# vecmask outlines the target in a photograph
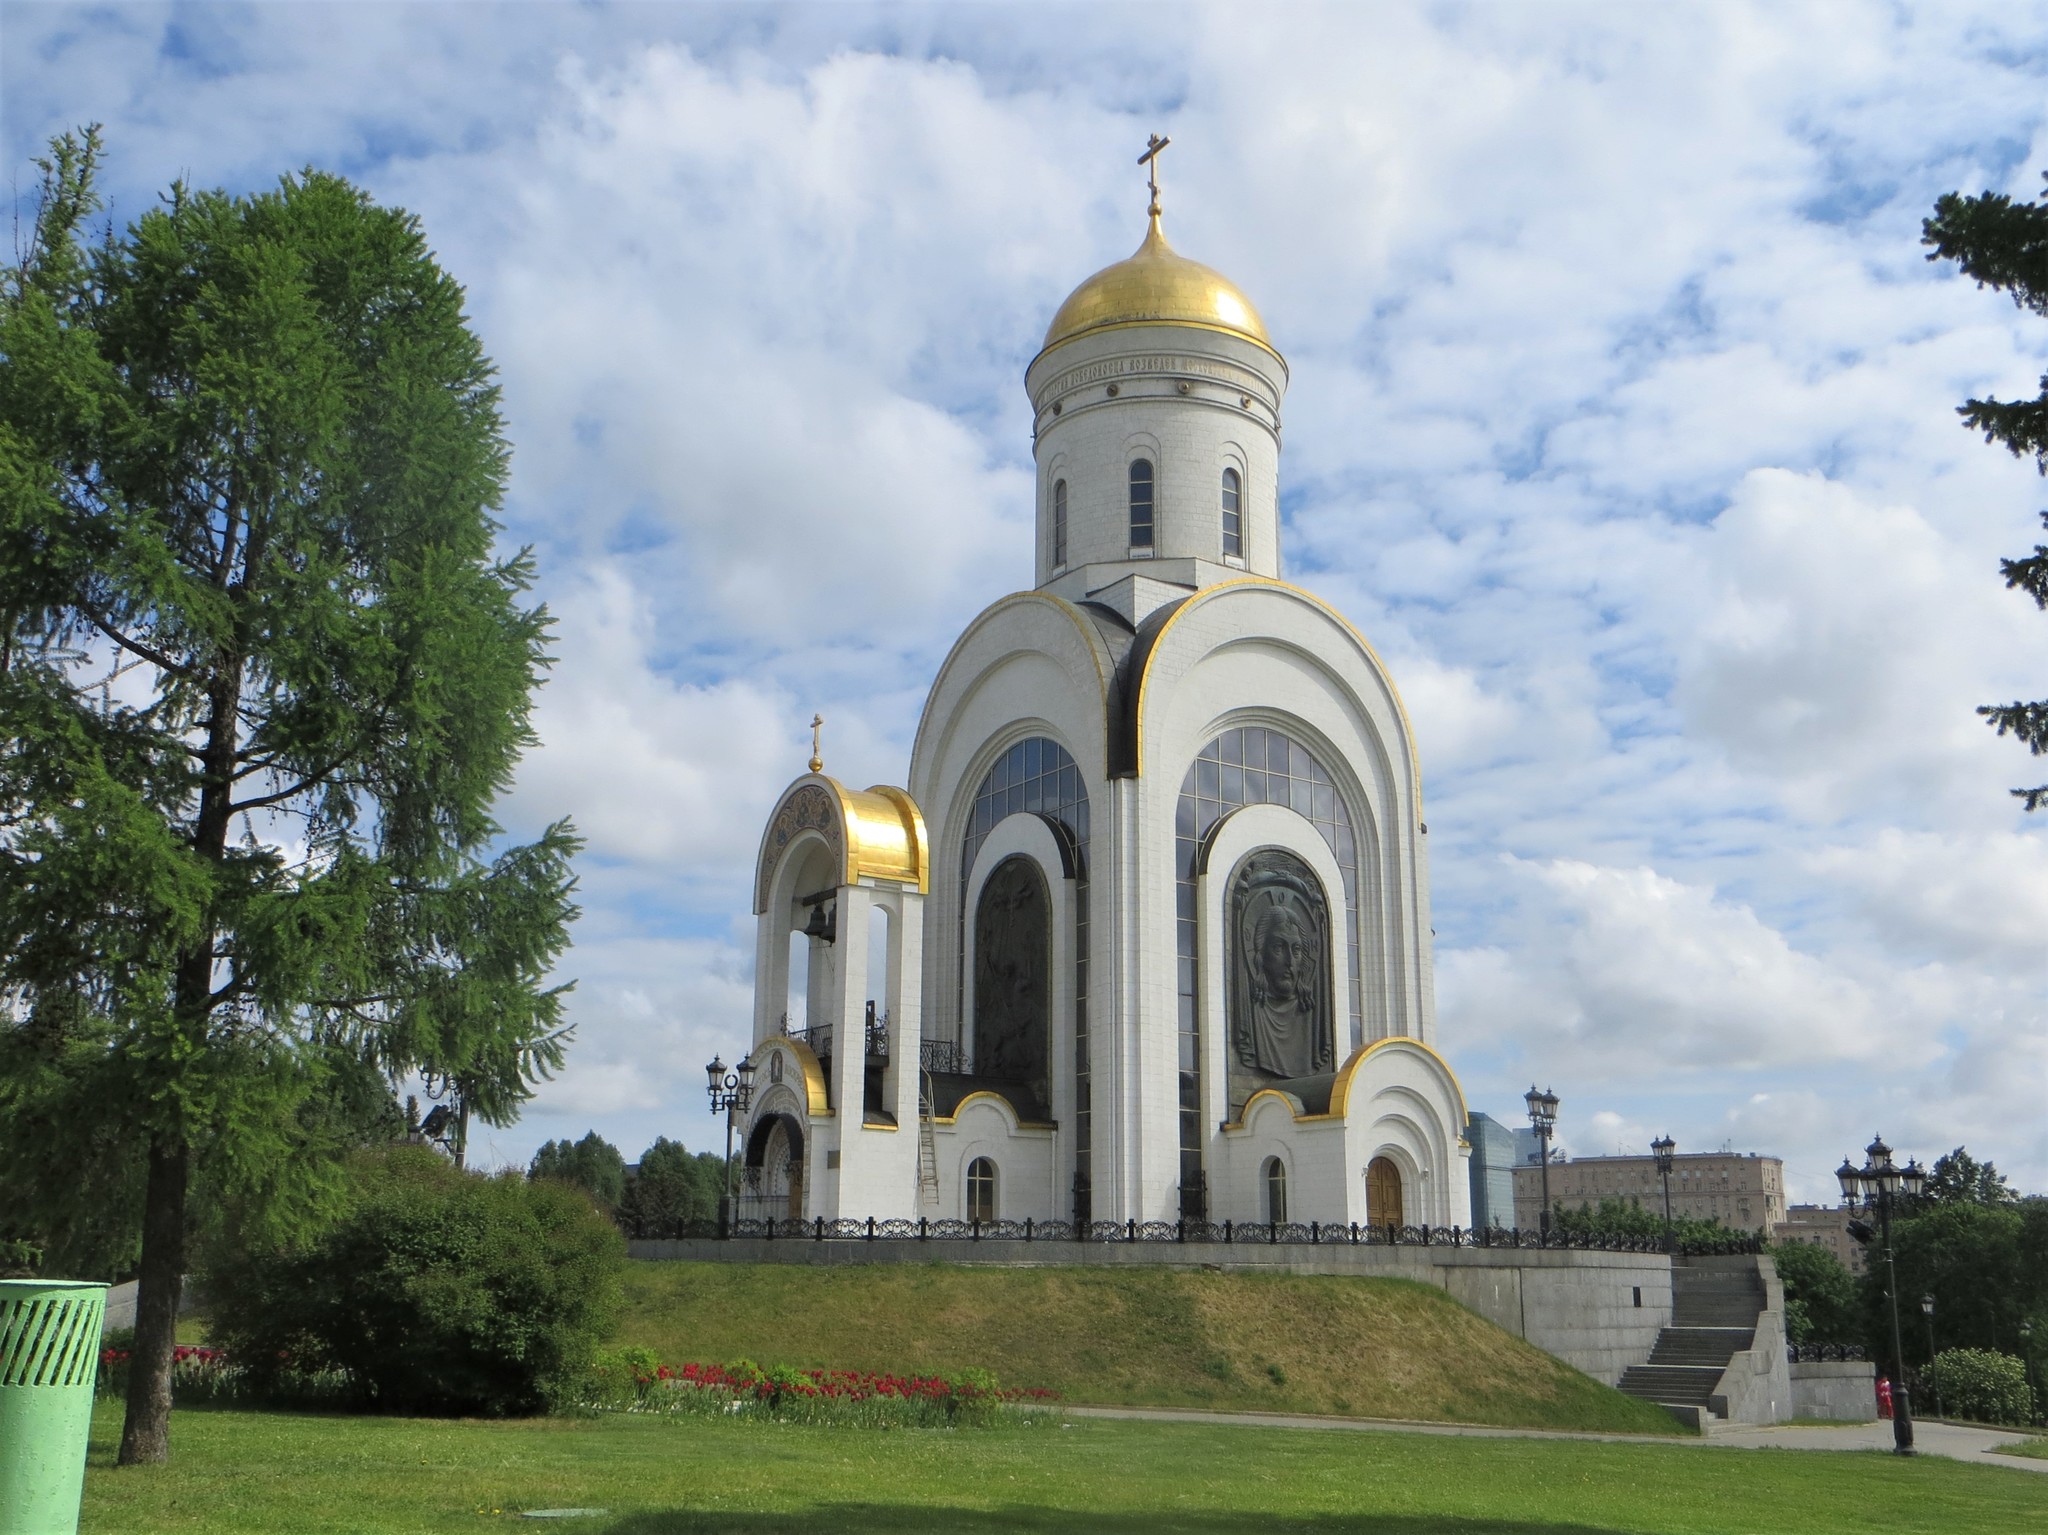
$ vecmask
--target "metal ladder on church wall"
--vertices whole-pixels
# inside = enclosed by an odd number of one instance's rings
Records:
[[[935,1088],[930,1070],[921,1068],[918,1106],[919,1122],[918,1181],[920,1203],[937,1204],[939,1197],[939,1190],[933,1115],[935,1111]]]

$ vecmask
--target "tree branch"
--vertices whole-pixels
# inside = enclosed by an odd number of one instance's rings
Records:
[[[81,603],[77,609],[100,632],[119,646],[158,667],[180,677],[191,678],[196,675],[193,669],[171,659],[162,652],[133,639],[122,633],[91,608]]]

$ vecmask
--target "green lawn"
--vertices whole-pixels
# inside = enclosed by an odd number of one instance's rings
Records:
[[[1098,1531],[1103,1532],[1370,1532],[1374,1535],[1690,1535],[2033,1532],[2048,1528],[2048,1478],[1937,1459],[1668,1445],[1089,1421],[1024,1429],[890,1432],[633,1418],[476,1423],[179,1409],[169,1468],[113,1469],[119,1408],[104,1403],[97,1414],[82,1528],[85,1535],[259,1532],[268,1535],[421,1535],[512,1527],[650,1535],[666,1532]],[[521,1509],[605,1507],[607,1517],[552,1524],[511,1523]]]
[[[952,1374],[969,1365],[993,1369],[1006,1384],[1055,1388],[1070,1402],[1271,1411],[1658,1434],[1681,1432],[1669,1414],[1612,1390],[1485,1320],[1433,1286],[1397,1279],[1212,1271],[1159,1266],[1010,1268],[912,1264],[836,1266],[644,1263],[629,1265],[624,1341],[651,1346],[666,1362],[752,1360],[763,1363]]]

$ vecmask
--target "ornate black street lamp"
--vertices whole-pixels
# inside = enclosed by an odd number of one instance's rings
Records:
[[[1541,1164],[1542,1209],[1538,1219],[1541,1244],[1547,1246],[1551,1222],[1551,1206],[1548,1178],[1550,1148],[1560,1101],[1555,1094],[1547,1089],[1539,1091],[1533,1084],[1524,1099],[1539,1145],[1539,1160]]]
[[[1675,1250],[1676,1246],[1671,1204],[1670,1179],[1675,1159],[1675,1141],[1667,1135],[1654,1140],[1651,1145],[1656,1167],[1662,1180],[1664,1209],[1665,1245],[1667,1252]]]
[[[1901,1198],[1917,1198],[1924,1184],[1925,1172],[1915,1159],[1902,1168],[1894,1165],[1892,1149],[1877,1136],[1866,1149],[1866,1162],[1860,1170],[1852,1166],[1846,1157],[1837,1174],[1847,1207],[1871,1209],[1878,1215],[1886,1275],[1893,1345],[1891,1369],[1895,1454],[1911,1455],[1915,1453],[1908,1392],[1903,1376],[1903,1351],[1899,1317],[1896,1270],[1890,1227],[1894,1205]],[[1866,1225],[1858,1239],[1867,1243],[1871,1233]]]
[[[1931,1293],[1922,1295],[1920,1303],[1926,1326],[1930,1360],[1929,1383],[1934,1395],[1937,1420],[1944,1418],[1939,1390],[1938,1374],[1933,1367],[1936,1353],[1933,1323],[1935,1308],[1935,1299]]]
[[[729,1073],[721,1058],[714,1056],[714,1060],[706,1066],[711,1112],[724,1114],[726,1121],[726,1191],[721,1203],[719,1223],[721,1238],[730,1234],[733,1197],[732,1144],[735,1112],[745,1112],[750,1102],[756,1068],[750,1056],[742,1059]]]

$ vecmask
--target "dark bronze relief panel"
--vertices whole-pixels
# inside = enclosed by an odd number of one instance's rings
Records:
[[[1232,874],[1226,904],[1231,1108],[1234,1116],[1253,1092],[1271,1084],[1296,1092],[1313,1112],[1328,1107],[1329,1077],[1334,1071],[1329,908],[1321,883],[1306,862],[1291,852],[1271,847],[1248,855]]]
[[[975,919],[973,1072],[976,1077],[1032,1084],[1041,1103],[1044,1099],[1049,1057],[1051,1005],[1050,899],[1045,879],[1033,860],[1014,856],[999,864],[981,888]]]

